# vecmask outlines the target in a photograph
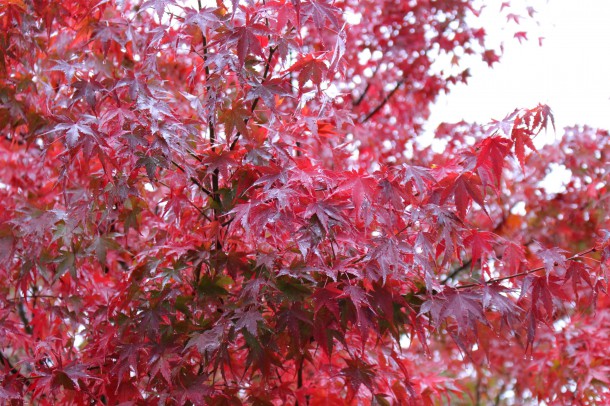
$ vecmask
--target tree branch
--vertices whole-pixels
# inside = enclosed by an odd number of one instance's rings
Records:
[[[16,377],[27,386],[30,384],[27,377],[22,374],[15,367],[5,355],[1,352],[0,353],[0,363],[9,368],[10,374],[18,376]]]
[[[273,55],[277,49],[277,45],[271,48],[270,47],[269,55],[267,59],[262,79],[261,84],[264,83],[269,73]],[[230,150],[234,149],[241,135],[242,134],[238,131],[233,141],[230,146]],[[255,110],[260,99],[260,97],[256,97],[252,103],[250,111],[253,113]],[[249,116],[248,118],[244,119],[244,124],[247,124],[249,120]]]
[[[30,325],[30,321],[27,318],[27,317],[23,303],[23,302],[19,301],[17,305],[17,308],[18,314],[21,320],[24,325],[24,329],[26,333],[31,334],[32,334],[32,326]]]
[[[519,277],[528,275],[544,269],[546,267],[542,266],[529,270],[525,271],[515,274],[503,277],[497,278],[493,278],[484,282],[487,285],[504,281]],[[582,258],[588,253],[595,252],[595,248],[590,248],[565,259],[567,261],[574,260]],[[479,286],[481,285],[478,283],[470,283],[472,284],[461,285],[456,287],[456,289],[462,289]]]
[[[194,183],[205,193],[209,196],[211,196],[212,192],[210,191],[201,184],[196,178],[191,176],[190,180]],[[182,172],[186,174],[186,172],[184,168],[173,160],[170,162],[178,169]]]
[[[371,82],[376,75],[379,69],[380,64],[381,66],[381,62],[380,60],[378,64],[377,64],[373,73],[367,82],[365,88],[362,93],[359,97],[354,103],[353,101],[353,107],[356,107],[361,104],[369,90],[370,90]]]
[[[395,86],[384,98],[378,106],[377,106],[371,111],[362,119],[361,118],[360,123],[365,123],[381,110],[387,103],[390,99],[396,92],[403,84],[404,84],[405,80],[404,78],[397,82]]]
[[[371,84],[369,80],[366,85],[362,93],[358,99],[354,102],[353,103],[353,107],[356,107],[361,104],[364,98],[368,92]]]
[[[303,373],[304,359],[304,355],[302,355],[299,364],[297,372],[297,387],[298,389],[302,388],[303,384]],[[299,406],[298,400],[295,404],[295,406]]]
[[[472,262],[472,258],[465,262],[459,267],[455,269],[440,282],[441,285],[445,285],[449,280],[455,278],[459,274],[465,270],[470,266]],[[503,214],[502,220],[494,227],[493,232],[496,233],[500,231],[504,225],[506,221],[507,216]],[[532,240],[522,245],[526,246],[530,244]],[[502,259],[502,255],[497,255],[497,259]],[[509,211],[513,208],[511,207]]]
[[[465,270],[471,265],[472,259],[468,259],[470,260],[465,261],[461,266],[455,269],[449,274],[441,281],[440,282],[441,285],[445,285],[449,280],[454,278],[455,277],[460,273]]]
[[[219,215],[219,210],[221,205],[220,198],[218,193],[219,189],[219,171],[217,167],[212,174],[212,190],[210,195],[215,204],[213,208],[214,216],[214,220],[218,219]],[[209,94],[211,90],[209,83],[210,75],[211,75],[208,63],[208,54],[207,49],[208,45],[205,33],[202,32],[204,67],[207,93]],[[215,117],[212,111],[208,117],[208,128],[211,148],[214,153],[216,150],[216,136],[214,124]],[[219,241],[217,241],[217,248],[219,248]]]

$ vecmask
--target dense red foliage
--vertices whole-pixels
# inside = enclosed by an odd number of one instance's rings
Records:
[[[436,96],[469,77],[461,64],[463,55],[478,55],[491,66],[499,57],[485,45],[485,29],[475,27],[477,11],[468,1],[310,0],[229,1],[201,4],[174,0],[124,1],[74,0],[4,0],[0,5],[0,272],[0,402],[14,404],[279,405],[519,403],[587,404],[608,401],[610,301],[604,292],[610,245],[607,216],[609,133],[588,128],[569,128],[558,144],[536,151],[532,139],[553,120],[548,106],[519,110],[487,126],[462,123],[440,125],[435,138],[446,146],[441,154],[417,141]],[[545,175],[563,165],[572,178],[559,192],[548,190]],[[454,63],[448,74],[432,64],[440,56]]]

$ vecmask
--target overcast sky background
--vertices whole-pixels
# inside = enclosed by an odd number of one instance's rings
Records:
[[[481,15],[483,25],[494,44],[504,41],[505,52],[500,62],[489,68],[483,63],[474,63],[468,84],[455,86],[449,95],[441,97],[432,110],[432,116],[428,128],[433,129],[441,122],[474,121],[483,123],[502,118],[518,107],[533,107],[540,103],[548,104],[554,112],[559,137],[564,126],[578,124],[610,129],[610,0],[547,0],[530,1],[514,0],[510,3],[516,6],[514,11],[523,11],[526,16],[525,5],[531,5],[538,11],[534,16],[538,24],[525,23],[520,26],[506,22],[506,16],[499,13],[501,1],[485,1],[486,7]],[[529,41],[520,44],[513,36],[515,31],[527,30]],[[544,37],[541,47],[538,42],[538,36]],[[556,137],[551,130],[549,137]]]

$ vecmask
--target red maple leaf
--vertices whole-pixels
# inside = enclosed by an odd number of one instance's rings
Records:
[[[489,184],[499,191],[500,182],[506,158],[510,152],[511,146],[510,140],[500,136],[493,136],[483,139],[476,147],[477,152],[476,167],[484,187]]]
[[[485,260],[489,254],[493,254],[493,244],[497,241],[497,236],[493,233],[484,231],[472,230],[465,236],[464,244],[471,247],[472,256],[471,257],[471,271],[479,260]]]

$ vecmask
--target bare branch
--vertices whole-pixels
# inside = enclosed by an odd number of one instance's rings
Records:
[[[531,274],[546,269],[542,266],[529,270],[525,271],[515,274],[503,277],[490,279],[484,282],[487,285],[504,281]],[[584,255],[595,251],[595,248],[590,248],[565,259],[566,261],[575,260],[585,258]],[[472,284],[461,285],[456,287],[456,289],[462,289],[479,286],[481,285],[477,283],[470,283]]]
[[[384,98],[379,105],[378,105],[371,111],[362,119],[361,118],[360,123],[365,123],[381,110],[404,83],[405,79],[403,78],[397,82],[395,86]]]

